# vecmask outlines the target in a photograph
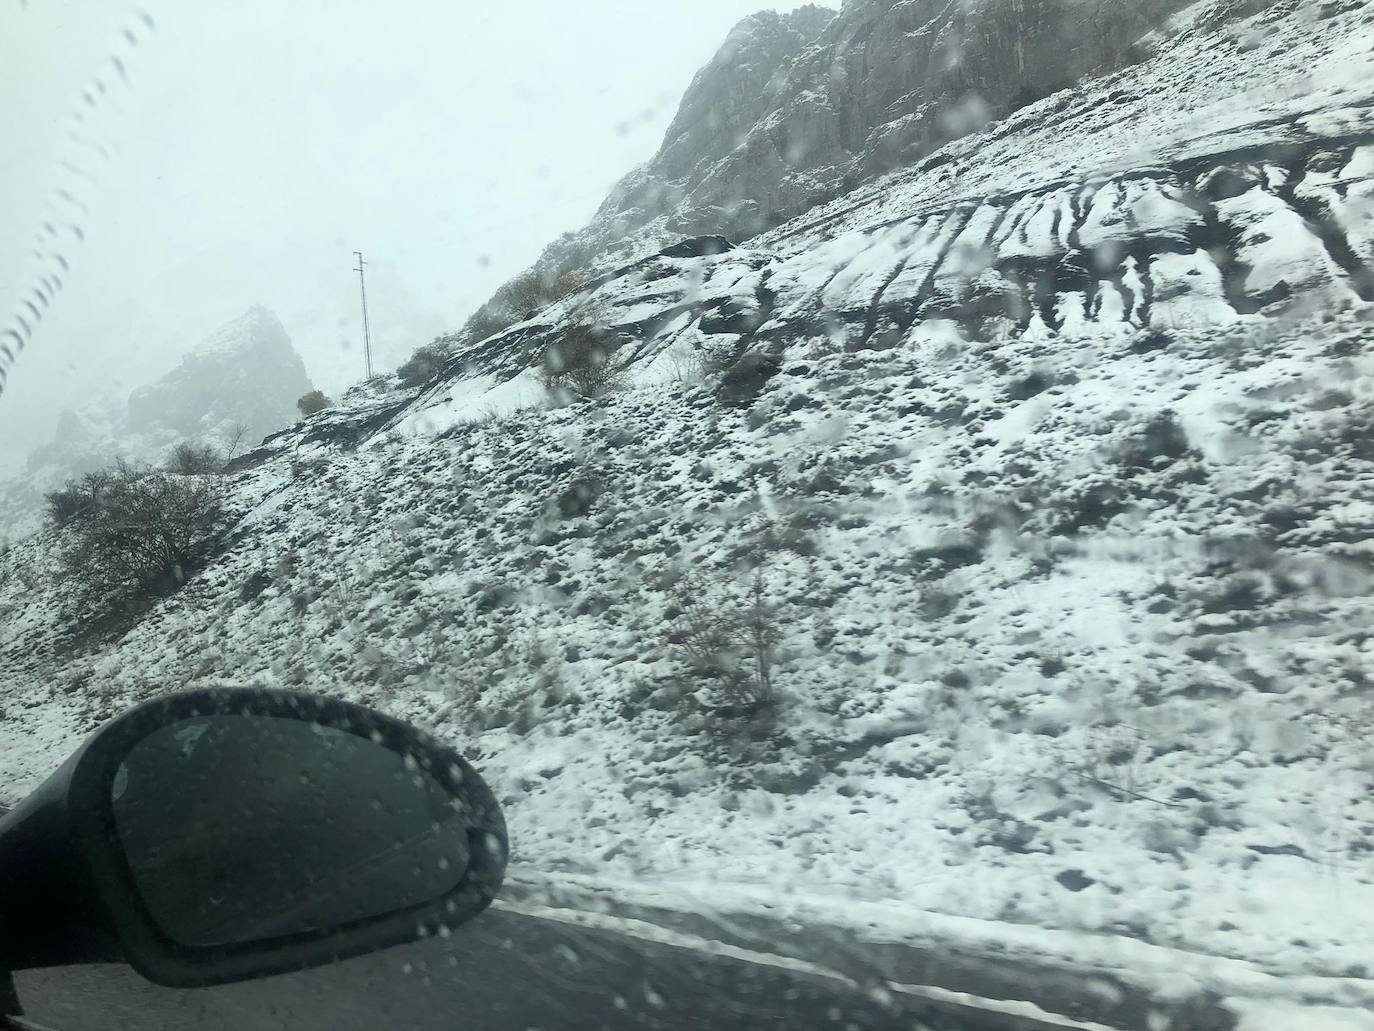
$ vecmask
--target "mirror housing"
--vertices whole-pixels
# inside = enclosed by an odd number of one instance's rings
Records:
[[[402,943],[457,926],[484,910],[501,885],[509,846],[505,826],[495,798],[475,770],[454,750],[407,724],[362,706],[325,697],[278,690],[224,688],[169,695],[144,703],[102,726],[54,774],[0,822],[0,970],[81,962],[126,961],[150,981],[172,987],[193,987],[242,980],[308,967]],[[466,834],[467,848],[456,884],[436,898],[341,923],[260,940],[208,945],[184,945],[165,934],[140,892],[116,826],[112,787],[126,757],[163,727],[208,716],[250,716],[302,721],[362,737],[403,757],[408,767],[424,773],[450,795]]]

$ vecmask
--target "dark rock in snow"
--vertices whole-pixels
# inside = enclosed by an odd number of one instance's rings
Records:
[[[557,497],[557,505],[560,516],[566,520],[586,515],[590,510],[593,503],[603,491],[603,485],[599,480],[588,478],[575,481]]]
[[[1257,845],[1246,845],[1249,850],[1259,854],[1269,856],[1280,855],[1308,859],[1307,855],[1303,849],[1293,844],[1286,844],[1277,846]]]
[[[710,334],[741,334],[753,332],[762,323],[762,314],[758,307],[729,296],[714,302],[707,307],[698,324],[702,332]]]
[[[1088,876],[1080,869],[1067,869],[1056,875],[1055,880],[1061,885],[1071,892],[1079,892],[1097,883],[1095,879]]]
[[[659,252],[661,256],[671,258],[699,257],[720,254],[734,249],[735,245],[722,236],[712,235],[688,239],[668,247]]]

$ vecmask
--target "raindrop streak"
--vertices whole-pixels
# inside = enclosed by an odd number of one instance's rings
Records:
[[[59,229],[49,220],[44,220],[38,239],[38,249],[30,254],[30,260],[39,263],[34,278],[45,290],[32,283],[20,290],[20,296],[9,318],[10,325],[0,328],[0,394],[2,398],[11,371],[62,286],[57,270],[66,273],[70,267],[68,259],[58,248]],[[87,113],[97,113],[110,93],[106,80],[98,74],[93,76],[79,90],[68,119],[71,126],[66,133],[72,153],[62,156],[57,163],[57,170],[67,181],[55,188],[47,205],[56,211],[88,216],[91,208],[81,197],[81,190],[97,183],[96,173],[81,160],[95,150],[106,163],[119,150],[117,140],[108,146],[77,131],[75,127],[87,125]],[[156,22],[146,10],[138,9],[121,29],[106,63],[113,68],[122,84],[129,85],[127,54],[156,29]],[[62,221],[62,225],[77,243],[85,243],[85,228],[73,222]],[[42,303],[41,309],[33,304],[31,297],[38,297]],[[27,0],[21,0],[21,7],[28,8]]]

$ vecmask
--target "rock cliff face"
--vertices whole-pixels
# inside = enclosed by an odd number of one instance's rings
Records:
[[[594,311],[621,342],[623,359],[638,369],[666,354],[709,353],[714,364],[744,361],[739,376],[756,382],[804,340],[847,352],[897,350],[944,332],[969,341],[1038,340],[1157,331],[1374,302],[1374,241],[1369,226],[1372,157],[1370,9],[1362,4],[1309,2],[1291,7],[1208,2],[1181,13],[1150,41],[1148,58],[1028,103],[955,140],[924,158],[861,184],[737,245],[706,235],[658,248],[596,276],[578,293],[517,326],[459,349],[449,374],[486,376],[481,391],[522,379],[580,311]],[[791,83],[841,29],[869,13],[888,31],[925,2],[892,3],[852,2],[790,68]],[[988,49],[965,46],[961,82],[981,82],[986,95],[1051,74],[1047,41],[1041,37],[1016,75],[975,74],[972,55]],[[855,95],[835,93],[828,111],[894,109],[872,73],[846,78]],[[885,160],[876,131],[861,140],[857,128],[849,137],[818,136],[831,153],[852,155],[850,169]],[[676,208],[676,219],[724,179],[737,157],[729,154]],[[648,248],[671,221],[663,215],[627,236],[631,249]],[[837,46],[859,70],[884,64]],[[1029,11],[1039,0],[1001,1],[1004,8]],[[784,116],[774,104],[760,125]],[[529,391],[500,386],[512,399]]]
[[[135,434],[153,433],[173,437],[223,434],[226,426],[244,425],[245,439],[255,440],[296,420],[295,401],[312,387],[304,366],[276,315],[257,306],[224,327],[187,356],[173,370],[155,382],[135,390],[128,399],[128,429]]]
[[[1184,0],[851,0],[837,13],[809,6],[784,17],[768,11],[742,21],[690,87],[656,157],[621,180],[587,227],[552,244],[540,261],[547,270],[604,265],[644,256],[674,237],[718,233],[737,241],[750,238],[887,171],[914,162],[947,143],[1096,72],[1111,71],[1147,55],[1151,42],[1144,37],[1185,4]]]

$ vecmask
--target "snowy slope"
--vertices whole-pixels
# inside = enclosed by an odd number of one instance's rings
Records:
[[[1093,956],[1195,988],[1368,1006],[1374,999],[1374,768],[1367,742],[1374,715],[1374,436],[1374,209],[1374,14],[1366,5],[1293,3],[1217,27],[1212,3],[1188,9],[1149,62],[1046,99],[904,171],[734,250],[650,258],[597,281],[565,304],[461,353],[429,387],[336,410],[266,441],[234,474],[239,518],[218,560],[116,641],[82,641],[47,573],[49,537],[26,542],[9,560],[31,586],[0,583],[3,791],[22,795],[93,721],[153,692],[211,683],[263,683],[339,693],[434,726],[470,752],[504,798],[518,863],[701,907],[762,906],[852,923],[860,936],[960,936]],[[742,723],[685,674],[671,644],[675,582],[689,570],[710,606],[739,606],[759,554],[782,635],[777,718]],[[545,407],[529,366],[566,323],[594,310],[620,333],[635,385],[602,401]],[[695,361],[702,352],[739,358],[720,392]]]
[[[531,321],[476,346],[453,364],[469,371],[453,409],[466,412],[473,370],[503,379],[528,366],[557,331],[565,307],[592,310],[619,329],[641,363],[666,348],[725,348],[824,335],[849,350],[891,347],[920,324],[948,318],[972,336],[1130,331],[1138,327],[1228,323],[1275,305],[1310,310],[1374,300],[1374,245],[1369,228],[1374,195],[1369,168],[1374,156],[1374,57],[1367,4],[1280,4],[1264,15],[1207,29],[1218,5],[1200,4],[1179,15],[1154,59],[1079,89],[1062,91],[940,151],[913,170],[898,172],[751,241],[747,247],[704,259],[644,258]],[[508,385],[483,403],[531,395]]]

